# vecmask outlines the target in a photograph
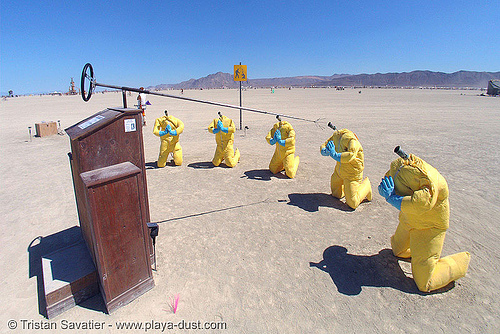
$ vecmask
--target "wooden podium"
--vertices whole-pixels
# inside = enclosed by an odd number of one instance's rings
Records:
[[[150,220],[145,169],[141,111],[136,109],[108,108],[66,129],[71,141],[71,151],[70,158],[75,194],[83,236],[98,272],[100,290],[109,313],[131,301],[154,286],[151,267],[153,256],[153,248],[147,224]]]

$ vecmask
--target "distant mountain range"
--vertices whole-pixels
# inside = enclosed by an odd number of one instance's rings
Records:
[[[349,87],[353,86],[358,87],[368,86],[373,87],[412,87],[481,88],[487,88],[488,81],[492,79],[500,79],[500,72],[486,72],[460,71],[452,73],[448,73],[427,71],[411,71],[413,72],[394,73],[358,74],[360,75],[340,74],[335,74],[331,76],[304,76],[273,78],[253,79],[241,83],[243,87],[317,87],[340,86]],[[164,84],[148,87],[149,90],[182,89],[204,89],[235,88],[239,87],[239,82],[233,81],[233,75],[229,73],[218,72],[198,79],[193,79],[175,84]]]

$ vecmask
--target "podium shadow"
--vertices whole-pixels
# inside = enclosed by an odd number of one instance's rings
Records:
[[[45,299],[44,282],[42,267],[42,258],[50,258],[50,254],[54,252],[79,243],[84,242],[80,227],[74,225],[73,227],[45,237],[39,236],[32,240],[28,246],[27,250],[29,255],[28,263],[29,267],[29,278],[36,277],[37,281],[38,306],[40,315],[48,318],[47,309],[47,304]],[[85,308],[106,313],[106,307],[99,292],[97,295],[78,305]],[[63,268],[52,267],[54,278],[64,281],[68,274]]]
[[[398,258],[393,255],[391,249],[383,249],[377,254],[369,256],[349,254],[346,248],[342,246],[335,245],[327,248],[323,253],[323,260],[317,263],[309,262],[310,267],[315,267],[329,274],[340,293],[351,296],[360,294],[363,287],[389,287],[406,293],[413,294],[426,295],[446,292],[454,287],[454,281],[445,287],[429,293],[420,292],[417,287],[413,279],[405,275],[398,263]]]
[[[293,193],[288,195],[290,201],[286,204],[296,206],[306,211],[310,212],[314,212],[318,211],[320,206],[325,207],[329,207],[337,209],[343,211],[351,212],[356,211],[350,207],[346,204],[338,199],[328,194],[322,193]]]

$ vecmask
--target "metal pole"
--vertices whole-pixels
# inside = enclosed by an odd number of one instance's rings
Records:
[[[240,80],[239,84],[240,88],[240,130],[242,130],[242,108],[241,110],[242,102],[242,84]]]
[[[159,93],[146,90],[122,86],[109,85],[96,82],[93,75],[93,70],[91,64],[87,62],[82,73],[81,83],[82,91],[84,92],[85,77],[90,81],[90,85],[88,95],[82,94],[82,98],[86,103],[90,98],[96,86],[105,87],[113,89],[121,90],[123,91],[124,103],[126,106],[125,91],[134,92],[167,97],[183,100],[208,104],[230,108],[243,110],[270,115],[279,115],[282,117],[310,122],[314,123],[321,128],[321,126],[317,123],[322,119],[312,120],[306,119],[304,118],[291,116],[280,113],[280,114],[241,106],[241,95],[240,96],[240,106],[238,106],[222,103],[201,100],[180,96]],[[87,69],[90,69],[90,75],[86,74]],[[241,94],[241,88],[239,93]]]
[[[236,109],[240,109],[240,107],[234,105],[222,103],[203,100],[196,99],[183,96],[178,96],[160,93],[152,91],[146,90],[142,90],[130,87],[126,87],[110,85],[95,82],[95,86],[105,87],[113,89],[122,90],[153,95],[166,97],[195,102],[208,104],[218,106]],[[316,123],[321,119],[315,120],[311,120],[303,118],[285,115],[286,114],[270,112],[252,108],[244,107],[242,105],[241,109],[247,111],[265,114],[272,115],[279,115],[282,117],[299,120]]]
[[[154,270],[157,271],[157,267],[156,252],[156,248],[155,243],[153,244],[154,250]]]
[[[240,80],[239,82],[239,86],[240,102],[240,130],[242,130],[242,108],[241,110],[242,102],[242,84]],[[241,61],[240,64],[241,66]]]
[[[127,107],[126,91],[125,90],[122,90],[123,102],[123,108],[127,108]]]

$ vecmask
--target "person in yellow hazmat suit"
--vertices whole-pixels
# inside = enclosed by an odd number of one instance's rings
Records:
[[[420,291],[427,292],[441,288],[466,275],[471,255],[467,251],[440,258],[446,232],[449,226],[449,192],[447,183],[443,176],[432,166],[413,154],[408,155],[397,148],[401,157],[391,163],[389,170],[378,187],[379,192],[388,202],[399,210],[399,224],[395,233],[391,238],[392,251],[395,256],[403,258],[411,258],[411,265],[414,281]]]
[[[367,176],[363,181],[364,159],[363,149],[356,135],[351,131],[347,129],[335,130],[333,134],[320,148],[320,151],[323,156],[329,156],[337,161],[330,183],[332,194],[335,198],[342,199],[345,195],[346,204],[355,210],[364,199],[372,201],[372,191],[371,184]]]
[[[217,145],[215,153],[212,162],[214,166],[219,166],[223,160],[228,167],[232,167],[236,166],[240,159],[240,153],[238,149],[233,152],[233,147],[235,127],[233,120],[223,115],[219,111],[219,118],[214,119],[208,128],[208,132],[215,134],[215,137]]]
[[[278,121],[268,133],[266,137],[267,142],[271,145],[276,145],[275,151],[269,165],[269,169],[274,175],[284,170],[286,174],[289,178],[294,178],[296,174],[300,160],[298,156],[294,156],[295,150],[295,132],[291,124],[286,121],[282,121],[278,116]]]
[[[160,137],[161,142],[159,155],[157,165],[159,168],[165,167],[169,154],[172,153],[174,162],[176,166],[180,166],[183,161],[182,148],[179,142],[179,135],[183,132],[184,128],[183,122],[174,116],[168,115],[168,111],[165,109],[165,116],[156,119],[153,132],[156,136]]]

